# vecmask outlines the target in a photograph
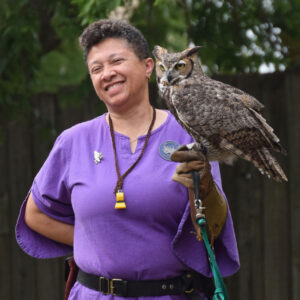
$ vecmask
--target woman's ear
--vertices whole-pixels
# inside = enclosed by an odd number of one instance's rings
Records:
[[[152,73],[154,67],[154,63],[153,59],[149,57],[150,58],[146,58],[145,60],[146,74],[146,76],[149,80]]]

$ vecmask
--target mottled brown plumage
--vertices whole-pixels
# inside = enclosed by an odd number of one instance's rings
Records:
[[[238,157],[251,162],[264,174],[279,182],[288,180],[286,176],[274,157],[270,154],[270,150],[286,153],[283,147],[279,144],[279,140],[260,113],[264,107],[258,100],[239,89],[210,78],[203,73],[198,58],[197,53],[200,47],[189,48],[179,53],[168,53],[166,49],[159,46],[155,46],[153,53],[156,58],[156,73],[160,96],[164,99],[168,108],[182,126],[194,139],[198,145],[203,145],[207,151],[207,156],[210,161],[216,160],[230,164]]]

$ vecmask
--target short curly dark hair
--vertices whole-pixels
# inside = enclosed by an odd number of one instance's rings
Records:
[[[149,46],[146,40],[140,31],[136,28],[125,21],[121,20],[103,19],[95,22],[90,25],[84,30],[79,39],[80,46],[83,50],[84,58],[87,62],[87,57],[92,47],[102,41],[108,38],[118,38],[126,40],[134,52],[140,60],[150,57],[150,53]]]

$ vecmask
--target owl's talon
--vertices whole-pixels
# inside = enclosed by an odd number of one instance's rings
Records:
[[[185,145],[188,150],[193,150],[201,152],[205,155],[207,154],[207,150],[205,146],[201,143],[193,142],[195,143],[192,143]]]
[[[196,143],[192,143],[185,145],[188,150],[190,150],[194,149]]]

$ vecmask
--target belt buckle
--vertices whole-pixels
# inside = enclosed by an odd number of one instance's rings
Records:
[[[103,293],[104,295],[108,295],[110,292],[110,280],[106,278],[101,276],[100,278],[99,276],[99,291]]]
[[[121,282],[124,280],[116,278],[112,279],[109,279],[101,276],[100,278],[99,276],[99,291],[103,293],[102,294],[106,295],[110,294],[115,296],[119,296],[121,294],[117,294],[115,291],[114,283],[117,282]]]
[[[111,279],[110,284],[110,294],[114,296],[120,296],[120,294],[115,293],[115,289],[114,284],[116,282],[121,282],[124,280],[117,278],[113,278],[115,279]]]

